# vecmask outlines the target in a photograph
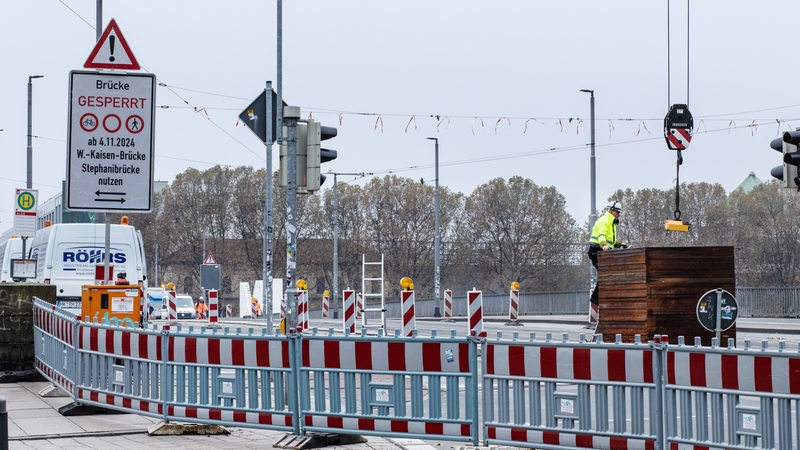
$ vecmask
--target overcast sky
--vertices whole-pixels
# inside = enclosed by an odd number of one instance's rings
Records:
[[[286,103],[302,107],[302,114],[337,127],[340,135],[327,145],[339,151],[338,159],[323,166],[323,171],[395,174],[434,183],[434,144],[427,137],[440,138],[440,185],[466,194],[495,177],[524,176],[543,186],[555,186],[566,198],[568,210],[581,225],[590,214],[590,96],[579,89],[593,89],[596,97],[597,207],[602,208],[616,188],[669,188],[674,185],[676,153],[666,148],[662,122],[670,104],[687,102],[695,120],[694,137],[681,166],[680,181],[720,183],[729,193],[752,171],[765,182],[781,157],[768,146],[778,132],[800,126],[800,102],[797,98],[800,58],[795,57],[800,2],[788,0],[702,0],[689,3],[680,0],[667,1],[542,1],[303,0],[283,2],[283,96]],[[191,166],[202,171],[216,165],[265,167],[265,148],[236,118],[263,89],[267,79],[277,83],[276,1],[104,0],[103,27],[114,17],[143,71],[155,74],[158,79],[153,178],[167,181]],[[82,69],[95,43],[96,0],[34,0],[5,2],[0,17],[0,148],[4,157],[0,173],[0,230],[13,226],[14,188],[25,187],[28,75],[45,75],[33,81],[33,187],[39,191],[40,204],[60,191],[66,171],[69,71]],[[363,183],[369,179],[342,175],[340,181]]]

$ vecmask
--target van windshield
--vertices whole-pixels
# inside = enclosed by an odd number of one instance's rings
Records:
[[[192,308],[195,306],[194,305],[191,298],[189,297],[177,297],[176,300],[176,306],[179,307],[187,307]]]

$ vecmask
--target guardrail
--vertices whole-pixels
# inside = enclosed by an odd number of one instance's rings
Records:
[[[800,447],[800,352],[781,343],[774,350],[765,342],[755,349],[748,340],[740,350],[730,340],[723,349],[715,339],[710,347],[685,345],[682,337],[675,346],[657,336],[650,341],[604,343],[602,339],[569,341],[569,335],[520,338],[518,333],[490,338],[450,336],[374,336],[310,332],[271,336],[260,330],[218,327],[184,327],[172,324],[164,327],[131,328],[117,322],[82,322],[44,301],[33,299],[36,368],[77,402],[177,421],[275,429],[298,434],[314,432],[412,437],[546,449],[792,449]]]
[[[739,308],[739,317],[790,318],[800,318],[800,288],[771,288],[737,287],[735,295]],[[588,315],[589,291],[565,291],[563,292],[548,292],[520,293],[518,306],[520,315]],[[498,294],[490,294],[483,292],[484,316],[508,316],[509,311],[508,293]],[[433,317],[437,306],[443,314],[442,300],[436,301],[430,298],[416,298],[415,309],[418,317]],[[452,314],[458,317],[466,317],[467,313],[466,293],[453,293]],[[387,317],[401,317],[401,307],[399,300],[394,302],[386,301]],[[319,309],[312,312],[312,317],[320,317]],[[704,293],[699,293],[697,300]]]

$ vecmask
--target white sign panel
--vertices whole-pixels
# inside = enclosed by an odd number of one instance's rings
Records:
[[[155,104],[155,76],[151,74],[110,73],[71,71],[70,76],[70,96],[67,177],[67,208],[74,210],[95,210],[113,212],[147,212],[152,209],[153,187],[153,153]]]
[[[38,204],[37,205],[38,194],[38,190],[26,189],[16,189],[15,202],[15,213],[13,226],[15,235],[20,236],[34,236],[36,231],[36,224]]]

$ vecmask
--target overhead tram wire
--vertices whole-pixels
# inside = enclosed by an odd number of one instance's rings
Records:
[[[502,117],[479,115],[455,115],[363,112],[311,107],[306,106],[313,111],[321,113],[359,115],[363,116],[406,117],[446,117],[456,119],[473,119],[477,118],[498,119]],[[233,108],[213,107],[199,107],[193,105],[175,91],[179,90],[239,100],[250,100],[247,98],[182,87],[175,85],[168,85],[159,79],[159,86],[168,89],[187,106],[180,106],[160,105],[160,109],[177,109],[182,108],[191,109],[196,112],[200,112],[204,110],[237,110]],[[795,104],[748,111],[710,115],[698,119],[705,120],[734,120],[730,118],[722,117],[757,112],[763,112],[796,107],[800,107],[800,104]],[[221,131],[251,153],[263,160],[264,156],[252,150],[248,146],[237,139],[211,119],[207,117],[206,119]],[[520,116],[501,116],[513,120],[546,120],[581,119],[578,117],[542,117]],[[597,120],[642,121],[663,121],[663,118],[597,118]],[[96,31],[95,27],[62,0],[57,0],[66,8],[89,27]],[[670,94],[670,62],[668,57],[667,77],[668,105]],[[669,34],[669,0],[667,4],[667,30]],[[669,56],[670,48],[669,35],[667,40],[667,51]],[[688,87],[688,61],[689,55],[687,50],[687,89]],[[785,119],[785,123],[796,119]],[[521,156],[530,156],[529,152]],[[687,26],[687,41],[689,31]],[[761,120],[759,119],[743,119],[747,120]],[[778,119],[772,119],[774,123]],[[471,160],[464,163],[471,163]]]
[[[503,160],[529,157],[584,149],[589,144],[581,144],[567,147],[558,147],[547,149],[501,155],[495,155],[488,157],[482,157],[446,162],[440,162],[440,167],[456,166]],[[391,174],[433,168],[434,164],[424,164],[422,165],[407,166],[388,169],[371,171],[372,174],[377,175]],[[651,141],[663,140],[663,136],[653,136],[653,137],[601,144],[596,144],[597,147],[612,147],[622,145],[634,144]],[[774,119],[770,119],[769,121],[761,123],[754,123],[743,125],[737,128],[744,129],[775,124]],[[728,132],[732,130],[728,127],[700,131],[699,134],[706,134],[720,132]]]

